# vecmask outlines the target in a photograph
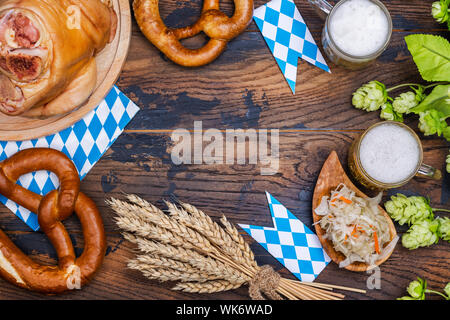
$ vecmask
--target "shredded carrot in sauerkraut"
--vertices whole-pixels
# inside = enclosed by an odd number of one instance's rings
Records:
[[[378,205],[381,199],[381,194],[374,198],[363,198],[356,196],[354,191],[350,189],[344,184],[340,184],[336,189],[332,191],[330,197],[324,196],[321,201],[320,205],[314,210],[316,214],[322,216],[321,220],[317,222],[326,233],[325,238],[330,240],[333,244],[335,250],[340,252],[347,258],[341,262],[340,267],[345,267],[350,264],[357,261],[363,262],[371,266],[383,256],[387,254],[386,250],[392,251],[396,243],[389,244],[390,240],[390,234],[388,221],[384,215],[379,210]],[[398,237],[391,242],[396,242]]]

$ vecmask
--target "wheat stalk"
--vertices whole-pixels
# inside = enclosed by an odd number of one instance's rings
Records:
[[[188,227],[197,231],[207,237],[210,242],[220,249],[229,257],[239,264],[246,265],[250,267],[252,266],[254,261],[250,262],[243,255],[238,243],[235,242],[228,233],[203,212],[190,205],[182,203],[182,206],[188,210],[191,215],[184,210],[177,207],[173,203],[165,202],[169,209],[169,213],[178,221]]]
[[[121,229],[126,231],[130,234],[135,234],[141,239],[157,239],[160,243],[170,244],[174,246],[182,246],[185,248],[191,248],[195,247],[192,244],[188,243],[181,237],[177,234],[163,228],[151,224],[145,223],[140,224],[137,220],[124,216],[114,218],[116,223]]]
[[[128,202],[112,199],[107,202],[117,214],[114,219],[118,227],[123,230],[123,237],[132,243],[136,244],[140,254],[128,262],[128,267],[142,272],[147,278],[163,282],[170,281],[178,281],[173,290],[196,293],[211,293],[235,289],[245,284],[255,285],[256,278],[262,270],[256,263],[253,252],[235,227],[223,216],[220,220],[222,226],[215,222],[204,212],[189,204],[177,201],[179,206],[166,201],[169,215],[150,203],[135,195],[127,195]],[[323,284],[306,285],[301,282],[282,278],[278,283],[275,290],[284,297],[292,300],[301,299],[342,299],[343,295],[331,292],[335,286]],[[361,292],[362,290],[340,287],[338,288]]]
[[[173,269],[169,268],[154,268],[150,266],[141,264],[132,264],[130,261],[129,268],[141,271],[143,275],[150,279],[154,280],[158,280],[160,282],[174,281],[187,282],[196,282],[201,284],[203,282],[210,281],[207,275],[199,274],[190,274]]]
[[[153,224],[156,226],[166,230],[173,235],[177,235],[193,246],[210,253],[212,249],[212,245],[207,238],[203,236],[194,230],[186,227],[171,219],[160,210],[152,205],[143,207],[131,204],[115,199],[111,199],[109,202],[110,206],[123,218],[127,218],[135,223],[139,223],[139,220],[144,226],[147,224]],[[158,236],[161,234],[157,234],[154,236]]]
[[[228,281],[222,280],[217,280],[215,281],[209,281],[201,284],[197,283],[178,283],[172,290],[182,291],[192,293],[214,293],[231,290],[236,289],[242,286],[245,282],[239,283],[233,283]]]
[[[249,278],[244,276],[236,270],[221,262],[201,254],[194,250],[188,249],[181,247],[177,247],[148,240],[133,236],[132,234],[124,233],[124,237],[131,242],[135,243],[142,252],[155,256],[160,256],[171,259],[190,264],[194,268],[210,275],[211,276],[219,276],[232,282],[246,282],[250,280]]]
[[[225,216],[226,215],[223,215],[220,221],[224,226],[225,227],[227,232],[238,245],[244,257],[247,261],[247,264],[252,267],[256,268],[257,264],[255,260],[254,254],[250,248],[250,247],[247,242],[245,242],[244,238],[240,235],[237,229],[229,222]]]
[[[181,272],[192,274],[198,274],[198,270],[195,269],[191,264],[183,262],[173,259],[160,256],[144,255],[140,255],[135,259],[130,261],[129,264],[136,264],[147,265],[158,268],[169,268],[177,270]]]

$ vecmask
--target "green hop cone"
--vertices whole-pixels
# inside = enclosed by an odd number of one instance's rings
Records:
[[[408,285],[407,290],[407,291],[410,296],[406,296],[396,299],[399,300],[425,300],[425,294],[427,286],[427,285],[426,281],[418,277],[417,280],[413,281]]]
[[[379,109],[387,100],[387,93],[385,85],[377,81],[371,81],[358,89],[353,93],[352,102],[353,106],[359,109],[367,111],[375,111]]]
[[[447,135],[447,129],[448,125],[444,119],[444,114],[434,109],[428,110],[419,114],[420,118],[419,119],[419,127],[420,131],[424,133],[427,136],[436,134],[440,137],[443,132]]]
[[[442,239],[450,242],[450,219],[447,217],[443,218],[439,218],[437,219],[439,222],[439,234]]]
[[[395,117],[394,115],[394,111],[391,103],[387,102],[381,106],[380,118],[386,120],[394,121]]]
[[[444,287],[444,291],[445,293],[448,297],[450,300],[450,282]]]
[[[416,107],[419,103],[414,92],[410,91],[409,92],[401,93],[400,96],[396,97],[392,105],[393,105],[393,109],[395,112],[403,114],[404,113],[409,113],[410,109]]]
[[[393,110],[393,107],[391,103],[389,102],[385,102],[381,107],[380,118],[386,120],[401,122],[403,122],[403,115],[398,113]]]
[[[432,221],[428,220],[424,220],[413,224],[411,228],[403,235],[402,239],[402,243],[405,248],[412,250],[421,247],[429,246],[438,242],[439,238],[437,232],[438,234],[439,222],[436,220]]]
[[[446,163],[446,170],[449,174],[450,172],[450,153],[448,156],[447,154]]]
[[[432,4],[432,16],[440,23],[444,23],[448,21],[449,19],[448,5],[448,1],[444,0],[439,0],[441,1],[437,1]]]
[[[425,281],[420,278],[417,279],[419,280],[412,281],[409,285],[407,289],[407,291],[413,299],[414,298],[420,300],[424,300],[425,296],[426,285],[426,281]]]
[[[421,221],[428,219],[433,219],[433,212],[428,200],[424,197],[416,196],[407,197],[402,194],[397,194],[397,196],[391,196],[391,200],[390,200],[385,203],[385,207],[390,216],[401,225],[406,223],[410,225],[415,223]]]
[[[443,131],[443,136],[446,140],[450,142],[450,128],[448,125]],[[450,173],[448,170],[448,169],[446,170]]]

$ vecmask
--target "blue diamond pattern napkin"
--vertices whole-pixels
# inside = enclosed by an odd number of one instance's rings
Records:
[[[331,260],[323,248],[317,236],[285,207],[270,194],[266,192],[268,202],[274,225],[274,228],[240,224],[240,227],[253,238],[301,281],[312,282],[318,276]]]
[[[58,133],[37,139],[16,142],[6,141],[0,141],[0,161],[1,161],[24,149],[44,147],[59,150],[66,154],[74,163],[82,180],[85,176],[123,131],[126,126],[140,109],[115,86],[102,102],[82,119],[70,127]],[[36,193],[43,195],[59,186],[58,178],[52,173],[45,171],[39,171],[24,175],[19,179],[18,184]],[[1,195],[0,200],[5,205],[31,228],[36,231],[39,229],[37,215]]]
[[[328,72],[331,72],[325,61],[309,30],[293,0],[273,0],[254,10],[254,19],[281,70],[293,93],[295,94],[295,89],[297,74],[298,59],[301,58],[310,63]]]

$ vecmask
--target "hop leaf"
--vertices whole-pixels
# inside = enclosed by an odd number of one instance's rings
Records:
[[[367,111],[374,111],[379,109],[386,102],[388,97],[385,85],[377,81],[372,81],[357,89],[353,94],[352,103],[354,107]]]
[[[409,197],[409,198],[402,194],[397,194],[397,196],[392,196],[390,201],[385,202],[385,207],[390,216],[401,225],[406,223],[410,225],[423,220],[429,219],[433,219],[433,212],[428,200],[426,198],[418,196],[413,196]]]
[[[427,136],[436,134],[440,137],[442,133],[448,134],[447,128],[448,126],[444,118],[444,114],[434,109],[431,109],[420,113],[419,124],[419,129]]]
[[[409,296],[405,296],[397,299],[398,300],[425,300],[425,294],[427,286],[427,284],[426,280],[424,280],[418,277],[417,280],[412,281],[408,286],[407,289]]]
[[[421,86],[419,86],[416,88],[415,88],[411,86],[410,88],[415,92],[415,99],[418,104],[419,104],[428,96],[423,92],[425,91],[425,87]]]
[[[450,219],[447,217],[443,218],[439,218],[437,219],[439,222],[439,234],[442,239],[450,242]]]
[[[402,239],[402,243],[405,248],[412,250],[421,247],[429,246],[438,242],[439,238],[437,232],[438,234],[439,222],[436,220],[432,221],[428,220],[424,220],[416,223],[403,235]]]
[[[412,34],[405,37],[405,39],[408,48],[419,71],[423,79],[427,81],[449,81],[450,63],[449,59],[450,53],[450,42],[445,38],[440,36],[427,34]]]

